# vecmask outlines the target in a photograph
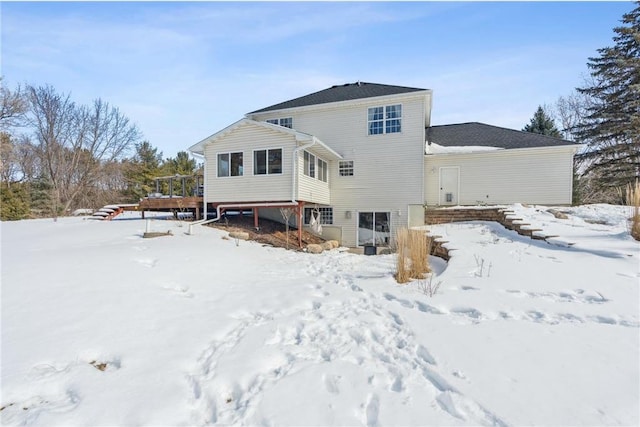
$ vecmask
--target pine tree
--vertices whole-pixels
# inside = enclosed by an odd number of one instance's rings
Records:
[[[11,220],[18,220],[26,218],[29,216],[30,210],[28,202],[28,195],[25,190],[25,185],[22,183],[15,183],[10,187],[4,184],[0,184],[0,220],[4,221]]]
[[[585,175],[590,176],[600,187],[608,187],[612,190],[616,187],[620,187],[640,178],[640,1],[634,10],[623,15],[622,26],[614,28],[614,46],[598,49],[598,57],[589,58],[588,66],[591,74],[591,81],[588,87],[576,89],[581,93],[590,97],[593,101],[587,110],[588,115],[579,125],[577,135],[580,141],[588,146],[587,152],[581,156],[586,163]]]
[[[538,106],[538,108],[531,119],[529,124],[528,124],[521,130],[528,132],[540,134],[559,138],[562,136],[560,132],[557,128],[554,121],[544,110],[542,106]]]
[[[153,179],[159,175],[160,170],[162,163],[162,153],[160,152],[147,141],[144,141],[135,145],[135,153],[132,160],[126,162],[124,175],[128,186],[126,194],[131,200],[136,202],[141,198],[145,197],[151,192],[155,192],[155,187]]]

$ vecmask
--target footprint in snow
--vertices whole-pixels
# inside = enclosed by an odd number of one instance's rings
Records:
[[[189,287],[184,285],[174,284],[169,284],[167,285],[162,287],[162,289],[173,292],[179,296],[186,298],[191,298],[194,296],[192,292],[189,292]]]
[[[325,374],[324,376],[323,374],[323,381],[326,389],[329,393],[333,394],[337,394],[340,392],[339,385],[339,381],[341,380],[341,376],[335,375],[329,375]]]
[[[136,260],[138,263],[146,267],[151,268],[155,267],[158,261],[157,259],[153,258],[141,258]]]

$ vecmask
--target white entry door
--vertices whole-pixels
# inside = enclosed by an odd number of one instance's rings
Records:
[[[458,199],[459,195],[459,167],[440,167],[440,181],[439,204],[442,205],[455,205],[459,203]]]

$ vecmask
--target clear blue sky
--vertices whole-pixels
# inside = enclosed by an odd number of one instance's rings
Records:
[[[58,91],[70,93],[75,102],[88,103],[99,97],[118,107],[139,126],[145,137],[168,158],[243,117],[245,113],[338,84],[361,81],[426,88],[434,90],[432,125],[477,121],[521,130],[540,104],[551,104],[583,83],[588,57],[597,55],[596,49],[613,44],[613,28],[619,25],[622,15],[636,7],[632,2],[312,2],[175,2],[25,3],[2,2],[2,80],[11,88],[20,83],[53,85]]]

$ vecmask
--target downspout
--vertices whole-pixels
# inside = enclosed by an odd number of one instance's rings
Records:
[[[291,201],[297,203],[296,190],[297,168],[297,155],[300,151],[310,147],[315,144],[317,140],[315,136],[312,136],[312,139],[310,143],[297,147],[293,150],[292,165],[292,186]]]
[[[207,197],[206,190],[207,172],[206,159],[204,155],[204,154],[201,154],[193,152],[191,154],[195,157],[199,157],[203,162],[204,171],[203,174],[203,218],[206,219],[207,217]],[[203,152],[204,153],[204,149]]]

